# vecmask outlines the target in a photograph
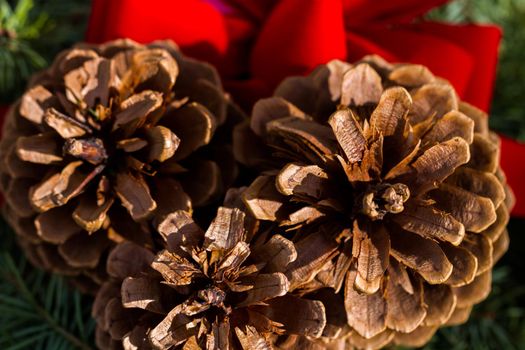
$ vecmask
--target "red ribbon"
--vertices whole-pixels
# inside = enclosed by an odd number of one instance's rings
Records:
[[[93,0],[93,8],[87,36],[89,42],[101,42],[126,36],[143,43],[159,39],[173,39],[185,53],[196,58],[209,61],[218,67],[227,88],[241,105],[248,107],[258,98],[269,96],[280,80],[289,75],[309,73],[314,67],[335,58],[354,61],[367,54],[376,53],[391,61],[420,63],[429,67],[434,73],[447,79],[455,86],[461,98],[485,110],[489,109],[494,81],[501,31],[496,26],[466,25],[453,25],[416,20],[423,14],[448,0],[306,0]],[[525,145],[503,137],[501,163],[518,200],[512,214],[525,216]]]

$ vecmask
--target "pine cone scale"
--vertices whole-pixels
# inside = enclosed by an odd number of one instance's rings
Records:
[[[59,244],[63,243],[69,239],[72,236],[80,232],[81,230],[71,218],[71,214],[68,209],[59,207],[40,214],[35,218],[34,223],[37,235],[43,240],[50,243]]]
[[[424,295],[423,293],[424,303],[428,306],[426,310],[427,314],[422,325],[426,327],[433,326],[439,326],[449,319],[456,306],[457,302],[456,298],[451,289],[443,285],[424,285]]]
[[[459,245],[465,236],[465,228],[463,224],[444,211],[441,211],[431,206],[410,206],[405,208],[402,212],[392,217],[393,221],[403,229],[410,232],[418,234],[424,237],[441,241],[448,242],[454,245]]]
[[[483,231],[496,221],[497,216],[493,203],[489,198],[476,195],[461,188],[442,183],[439,188],[430,193],[431,198],[436,201],[436,207],[449,213],[464,225],[466,230],[476,233]]]
[[[51,164],[61,162],[64,158],[60,155],[61,151],[52,134],[46,133],[48,134],[41,134],[34,136],[22,137],[18,139],[16,147],[16,153],[21,160],[39,164]]]
[[[368,339],[373,337],[383,332],[386,328],[386,320],[385,315],[387,306],[385,301],[381,296],[381,290],[374,293],[359,293],[354,287],[355,280],[358,272],[354,269],[350,269],[346,274],[344,290],[345,300],[344,304],[347,314],[347,321],[350,326],[362,335]]]
[[[91,129],[84,124],[69,116],[60,112],[54,108],[50,108],[45,111],[44,120],[45,124],[52,128],[59,134],[61,138],[66,139],[80,137],[92,133]]]
[[[373,230],[369,227],[359,227],[358,220],[354,221],[353,238],[353,250],[352,255],[357,259],[356,263],[357,267],[357,274],[355,278],[355,288],[367,294],[374,294],[380,287],[383,275],[388,265],[390,246],[390,237],[384,228]]]

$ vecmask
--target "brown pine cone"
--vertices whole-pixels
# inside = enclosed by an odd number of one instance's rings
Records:
[[[487,115],[459,99],[449,83],[435,76],[425,67],[411,64],[390,64],[377,57],[368,57],[354,65],[335,60],[320,67],[309,76],[288,78],[277,88],[274,97],[259,101],[254,107],[251,122],[238,126],[234,134],[234,153],[243,164],[266,171],[254,181],[244,195],[245,204],[257,219],[276,222],[292,233],[297,247],[304,246],[303,274],[291,276],[291,285],[308,293],[326,287],[343,295],[339,308],[345,308],[348,327],[340,326],[340,315],[333,318],[327,315],[327,338],[348,337],[349,344],[362,348],[378,348],[389,343],[416,346],[427,342],[439,326],[465,322],[473,305],[484,299],[490,291],[492,267],[508,247],[508,235],[505,229],[512,200],[499,165],[499,139],[488,128]]]
[[[235,349],[271,349],[270,338],[276,334],[293,334],[313,338],[319,337],[326,323],[324,306],[320,301],[307,300],[287,294],[290,286],[287,276],[297,256],[294,244],[279,234],[269,237],[268,231],[258,231],[257,225],[238,208],[220,207],[214,220],[205,232],[199,228],[186,211],[177,211],[169,215],[157,228],[167,247],[156,254],[131,242],[120,243],[110,254],[107,269],[113,280],[106,282],[100,290],[93,306],[93,315],[97,322],[97,346],[102,349]]]
[[[184,57],[173,43],[164,41],[143,46],[128,40],[120,40],[97,46],[80,45],[59,55],[50,68],[34,77],[30,88],[11,110],[7,118],[0,147],[0,167],[1,187],[7,200],[6,216],[18,234],[32,260],[54,272],[76,275],[82,271],[90,275],[112,243],[128,239],[150,247],[152,243],[147,223],[161,218],[173,210],[188,210],[205,205],[219,198],[234,179],[236,172],[229,136],[232,124],[239,118],[224,93],[217,73],[210,65]]]

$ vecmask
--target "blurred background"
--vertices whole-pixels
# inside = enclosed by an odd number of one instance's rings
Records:
[[[0,350],[34,349],[93,349],[94,323],[90,318],[91,299],[72,290],[63,278],[47,274],[29,265],[14,245],[13,234],[0,217]],[[47,66],[58,52],[83,39],[90,10],[90,0],[0,0],[0,112],[21,94],[30,75]],[[441,329],[425,350],[493,349],[516,350],[525,349],[525,219],[512,218],[509,227],[511,243],[508,252],[495,268],[493,276],[493,291],[488,299],[476,307],[468,323],[460,326]],[[525,0],[456,0],[427,14],[426,19],[457,23],[495,23],[504,29],[504,37],[501,48],[497,79],[490,119],[491,127],[501,133],[525,142]]]

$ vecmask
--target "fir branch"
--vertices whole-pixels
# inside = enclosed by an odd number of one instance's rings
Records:
[[[0,348],[8,350],[25,349],[79,349],[86,350],[93,349],[92,343],[94,330],[94,322],[90,318],[91,300],[70,288],[64,278],[48,274],[29,265],[27,261],[13,244],[13,234],[2,220],[0,224],[2,232],[0,236],[3,244],[0,254]],[[20,257],[15,260],[14,256]]]
[[[46,13],[41,13],[34,17],[31,14],[34,5],[32,0],[19,0],[14,8],[5,0],[0,0],[0,102],[6,103],[15,99],[25,87],[26,82],[34,72],[46,66],[46,60],[37,52],[31,46],[31,42],[39,38],[45,33],[46,26],[48,22],[48,17]]]
[[[27,82],[33,73],[44,68],[55,56],[58,52],[69,47],[77,42],[82,41],[89,13],[90,0],[69,0],[65,2],[57,0],[0,0],[0,104],[8,104],[18,98],[25,88]],[[53,14],[52,19],[49,14]]]
[[[33,294],[29,291],[15,265],[11,257],[8,253],[4,253],[1,259],[7,266],[8,272],[2,275],[6,281],[11,283],[25,300],[29,302],[33,309],[47,324],[51,329],[61,335],[76,347],[84,350],[91,348],[85,344],[75,336],[59,325],[58,321],[54,319],[46,309],[40,305]],[[58,279],[53,278],[49,285],[62,284]],[[47,295],[51,296],[52,292]]]

